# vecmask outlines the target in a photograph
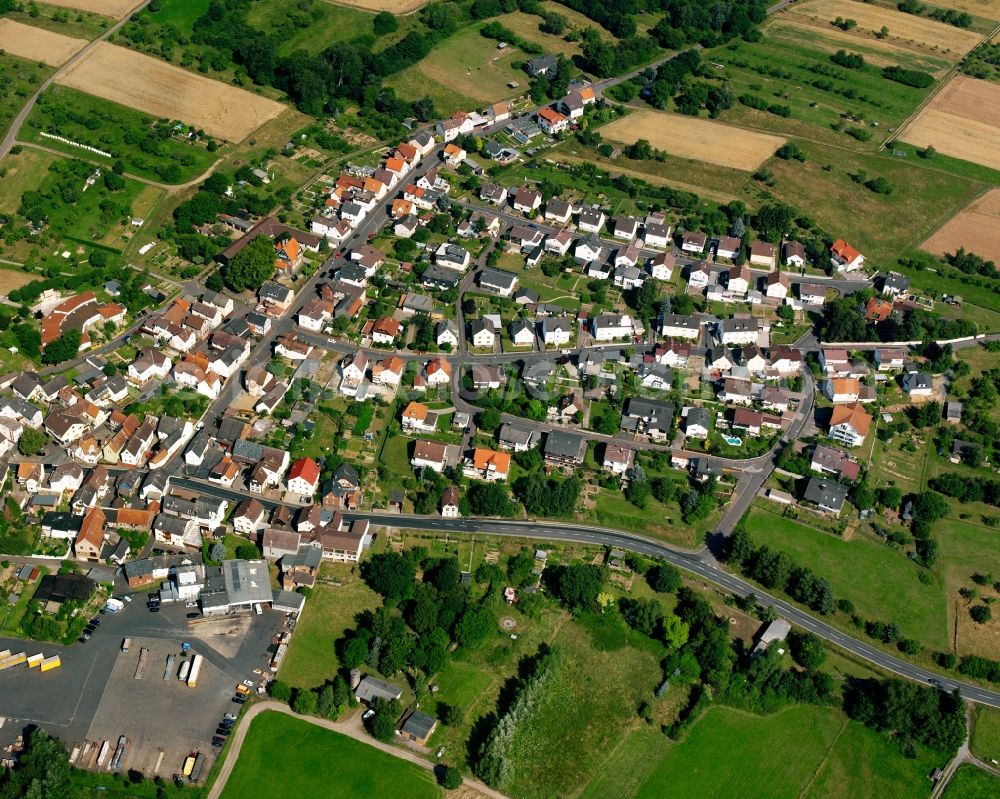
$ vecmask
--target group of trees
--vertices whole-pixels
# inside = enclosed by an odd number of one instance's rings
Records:
[[[832,613],[837,609],[831,586],[825,578],[818,577],[810,568],[798,565],[783,551],[775,550],[765,545],[757,547],[746,529],[740,526],[729,540],[727,557],[729,562],[739,567],[745,574],[768,588],[785,592],[794,599],[825,615]]]
[[[935,491],[958,500],[962,503],[982,502],[1000,508],[1000,481],[981,477],[971,477],[957,473],[946,473],[932,478],[928,482],[929,487]]]
[[[259,289],[264,282],[272,277],[275,271],[275,247],[269,237],[260,234],[252,240],[223,265],[221,272],[223,281],[227,287],[236,292]]]
[[[876,325],[870,325],[865,317],[867,300],[875,294],[871,289],[838,298],[826,304],[817,331],[821,339],[831,341],[880,341],[884,342],[958,338],[977,334],[977,327],[975,323],[965,319],[946,320],[928,311],[916,309],[896,313]]]

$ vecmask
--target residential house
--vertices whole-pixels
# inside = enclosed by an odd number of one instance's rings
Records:
[[[610,341],[621,338],[630,338],[637,332],[631,316],[619,314],[604,313],[594,316],[591,320],[591,329],[594,339],[598,341]]]
[[[382,317],[374,322],[371,329],[371,339],[373,343],[378,344],[389,345],[393,344],[401,329],[400,323],[391,317]]]
[[[562,114],[551,107],[544,107],[537,112],[536,117],[539,127],[546,133],[550,135],[556,135],[564,131],[568,128],[570,121],[568,117]]]
[[[731,319],[724,319],[716,323],[716,334],[720,343],[724,345],[736,345],[756,343],[760,332],[760,324],[756,318],[748,317],[738,317]]]
[[[545,204],[544,219],[564,224],[568,223],[572,213],[572,205],[568,202],[556,197],[551,197]]]
[[[541,194],[537,191],[522,185],[515,193],[513,199],[513,206],[515,210],[529,215],[540,207],[542,200]]]
[[[338,391],[347,396],[357,396],[365,377],[369,362],[366,354],[360,348],[353,355],[344,357],[340,364],[341,381]]]
[[[371,369],[373,385],[390,386],[398,386],[401,381],[403,371],[406,363],[395,355],[391,356],[376,363]]]
[[[567,230],[561,230],[554,235],[548,236],[545,240],[544,247],[544,251],[561,257],[565,256],[570,246],[573,242],[573,235]]]
[[[842,271],[849,272],[858,270],[864,265],[865,257],[855,248],[842,239],[838,239],[830,248],[831,259],[831,264],[836,268]]]
[[[288,473],[287,482],[287,489],[290,493],[308,496],[315,494],[320,476],[320,469],[316,461],[309,457],[302,457],[293,463]]]
[[[543,318],[539,324],[540,334],[545,346],[561,347],[570,343],[573,333],[574,325],[572,320],[565,316]]]
[[[424,371],[424,375],[427,385],[432,386],[440,386],[449,384],[451,382],[452,370],[450,362],[441,356],[428,362],[425,367]]]
[[[706,409],[699,407],[687,407],[684,416],[684,432],[686,437],[702,440],[707,439],[711,426],[711,415]]]
[[[900,370],[904,368],[906,357],[906,350],[902,348],[894,348],[880,347],[875,350],[874,355],[877,367],[880,372]]]
[[[446,241],[440,245],[435,252],[434,257],[434,262],[438,265],[461,272],[463,272],[468,268],[471,258],[470,253],[464,248]]]
[[[630,241],[635,238],[638,231],[639,220],[634,217],[628,215],[616,217],[612,222],[612,233],[615,238],[624,239]]]
[[[903,376],[902,383],[903,390],[906,391],[911,399],[922,397],[930,397],[933,393],[933,378],[929,373],[920,371],[909,372]]]
[[[480,199],[495,205],[502,205],[507,202],[508,192],[506,188],[497,184],[487,183],[480,188]]]
[[[671,235],[671,226],[661,223],[647,221],[644,226],[643,237],[643,242],[646,247],[661,248],[668,248],[672,246]]]
[[[498,436],[498,440],[500,448],[521,452],[531,449],[537,444],[539,435],[536,431],[505,422],[501,427]]]
[[[648,265],[649,272],[652,278],[661,281],[671,281],[674,269],[676,262],[676,257],[671,253],[660,253],[649,260]]]
[[[81,560],[95,562],[100,560],[105,538],[106,517],[102,509],[97,507],[92,507],[86,513],[74,543],[74,551],[77,558]]]
[[[266,526],[267,512],[263,505],[256,498],[250,498],[242,501],[237,507],[232,518],[233,527],[237,532],[249,536],[254,536]]]
[[[869,431],[872,420],[859,402],[843,404],[834,407],[830,422],[829,434],[831,438],[847,446],[854,447],[860,446],[864,441]]]
[[[750,287],[752,276],[748,267],[744,264],[731,266],[728,272],[728,276],[727,289],[730,294],[739,295],[745,295]]]
[[[485,267],[479,274],[478,280],[480,287],[494,292],[503,297],[510,297],[513,293],[518,283],[518,279],[517,275],[506,271]]]
[[[603,252],[603,248],[598,237],[594,235],[588,238],[578,240],[574,249],[574,256],[576,260],[585,263],[595,262],[600,260]]]
[[[515,317],[510,324],[509,331],[511,340],[514,346],[522,347],[527,346],[533,346],[535,339],[535,335],[532,323],[522,317]]]
[[[631,466],[633,462],[635,453],[632,449],[612,443],[605,443],[602,463],[602,468],[616,475],[624,475]]]
[[[848,493],[847,487],[837,482],[824,478],[810,477],[803,495],[805,501],[813,504],[820,510],[835,516],[839,515],[846,501]]]
[[[859,400],[861,392],[861,385],[859,380],[855,378],[841,377],[823,381],[822,388],[824,395],[834,403],[855,403]]]
[[[719,396],[720,401],[729,404],[751,405],[752,401],[752,386],[751,381],[742,378],[730,377],[725,377]]]
[[[681,249],[685,252],[697,254],[703,254],[707,243],[707,236],[703,233],[696,231],[687,231],[682,235],[681,244]]]
[[[674,415],[674,407],[671,403],[637,397],[631,397],[626,400],[622,415],[621,428],[628,432],[648,435],[653,441],[664,441],[669,437]]]
[[[806,283],[799,283],[799,297],[802,303],[806,305],[822,305],[825,303],[826,289],[822,286],[818,284]]]
[[[575,468],[582,467],[587,447],[586,439],[577,434],[554,430],[547,433],[543,451],[545,461],[552,466]]]
[[[782,260],[786,265],[796,267],[801,269],[807,264],[807,254],[804,245],[797,241],[785,241],[782,246]]]
[[[474,479],[480,479],[488,481],[504,481],[508,479],[511,461],[511,456],[509,452],[502,452],[478,447],[473,450],[471,457],[467,459],[463,472],[465,476]]]
[[[845,451],[838,448],[821,445],[816,445],[811,456],[810,469],[823,473],[836,475],[841,478],[852,481],[857,479],[860,473],[860,464],[848,455]]]
[[[587,233],[599,233],[605,224],[606,218],[602,210],[598,207],[589,207],[584,207],[579,210],[577,225],[578,229]]]
[[[414,444],[413,453],[410,463],[415,468],[429,468],[439,473],[443,472],[447,464],[447,446],[442,443],[423,439],[419,439]]]
[[[496,335],[492,322],[484,318],[472,320],[469,324],[469,333],[473,346],[479,348],[491,348],[495,345]]]
[[[452,143],[449,143],[445,145],[442,155],[443,160],[448,164],[456,167],[466,160],[467,154],[464,149]]]
[[[887,297],[894,298],[906,295],[910,287],[910,278],[899,273],[890,271],[883,277],[882,294]]]
[[[889,319],[892,314],[894,306],[892,302],[876,297],[871,297],[868,301],[865,311],[865,320],[876,323]]]
[[[697,317],[670,313],[663,316],[661,321],[660,330],[662,335],[669,337],[695,340],[699,338],[701,333],[701,322]]]
[[[705,261],[698,261],[691,264],[688,268],[688,275],[687,277],[689,289],[699,291],[706,289],[711,281],[712,277],[712,272],[709,264]]]
[[[411,400],[401,413],[401,426],[403,431],[409,433],[419,432],[432,433],[437,430],[438,415],[428,409],[427,405]]]
[[[446,344],[453,349],[457,348],[459,344],[459,332],[456,323],[451,320],[445,320],[438,323],[436,327],[436,341],[438,348]]]
[[[749,251],[749,260],[751,264],[766,267],[773,270],[777,265],[776,258],[777,254],[775,245],[768,242],[757,241],[750,244]]]
[[[788,275],[779,271],[772,271],[767,275],[766,284],[767,282],[766,295],[767,297],[779,299],[785,299],[788,295],[790,287],[790,281]]]
[[[739,254],[742,242],[740,238],[731,236],[723,236],[718,239],[716,247],[716,257],[719,259],[734,260]]]

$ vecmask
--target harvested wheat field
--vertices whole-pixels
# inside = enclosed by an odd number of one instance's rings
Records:
[[[941,153],[1000,170],[1000,85],[956,74],[905,129],[899,136],[904,141],[920,147],[932,145]]]
[[[38,274],[15,271],[9,268],[0,268],[0,296],[6,297],[13,289],[21,287],[39,278]]]
[[[60,66],[87,44],[86,40],[71,37],[4,18],[0,18],[0,49],[12,55],[34,61],[39,61],[50,66]]]
[[[101,42],[58,78],[58,83],[141,111],[156,117],[182,121],[203,129],[212,136],[233,142],[241,141],[266,122],[278,116],[285,108],[282,104],[236,87],[203,77],[129,49]]]
[[[139,5],[139,0],[46,0],[48,4],[86,11],[111,17],[118,19],[126,15]]]
[[[973,202],[949,220],[921,245],[921,249],[936,255],[955,252],[960,247],[1000,264],[1000,187],[990,191]]]
[[[387,11],[397,15],[406,15],[426,6],[429,0],[375,0],[336,0],[335,4],[374,12]]]
[[[839,30],[830,24],[838,17],[855,20],[858,26],[847,32],[851,37],[869,40],[874,44],[901,46],[922,52],[934,51],[955,61],[975,47],[982,38],[980,34],[933,20],[851,0],[815,0],[811,2],[794,5],[784,12],[791,18],[827,29]],[[874,33],[884,26],[888,27],[889,33],[887,39],[879,40],[874,38]]]
[[[600,128],[602,135],[609,140],[629,144],[644,138],[655,148],[677,156],[704,161],[721,166],[748,171],[754,170],[772,155],[786,141],[783,137],[745,130],[713,121],[652,110],[640,110]]]
[[[1000,20],[1000,7],[995,0],[935,0],[934,5],[938,7],[966,12],[975,16],[996,20]]]

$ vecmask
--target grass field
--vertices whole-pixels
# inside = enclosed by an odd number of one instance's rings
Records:
[[[932,145],[943,153],[1000,170],[1000,85],[956,74],[948,83],[904,130],[900,136],[903,140],[920,147]]]
[[[959,767],[949,784],[944,794],[944,799],[994,799],[1000,792],[1000,779],[970,764],[966,764]]]
[[[970,746],[972,753],[986,762],[995,759],[1000,760],[1000,710],[983,706],[976,708],[974,726]]]
[[[286,658],[281,668],[280,678],[297,687],[316,687],[332,677],[339,668],[333,645],[347,627],[354,627],[356,614],[367,608],[373,608],[380,604],[380,598],[345,566],[324,566],[321,576],[334,578],[343,584],[339,587],[325,582],[317,584],[298,623]]]
[[[503,791],[520,799],[545,799],[576,794],[601,771],[603,757],[635,722],[635,709],[642,700],[650,698],[660,678],[659,656],[650,649],[639,649],[630,644],[611,650],[596,647],[590,633],[580,623],[566,623],[560,628],[552,646],[561,653],[559,664],[535,713],[520,726],[510,753],[514,776]]]
[[[20,153],[7,155],[0,163],[0,169],[6,170],[3,179],[3,190],[0,194],[0,212],[11,214],[16,212],[20,204],[20,199],[24,191],[35,189],[47,173],[50,165],[57,160],[58,156],[24,147]]]
[[[1000,263],[1000,189],[994,189],[977,199],[949,220],[921,244],[921,249],[936,255],[956,252],[958,248],[963,247],[968,251],[974,252],[989,260]]]
[[[712,77],[728,83],[734,96],[751,95],[770,103],[778,103],[789,107],[792,115],[784,117],[736,103],[721,116],[724,121],[783,134],[795,135],[857,150],[874,150],[890,129],[901,124],[927,95],[931,89],[918,89],[887,80],[881,73],[881,66],[890,65],[937,73],[951,67],[950,63],[941,57],[921,56],[908,52],[881,52],[873,46],[845,42],[833,35],[841,32],[831,26],[827,31],[798,25],[781,15],[762,28],[763,39],[757,43],[737,42],[709,51],[704,60],[724,67],[712,71]],[[862,69],[846,69],[831,63],[830,54],[845,47],[864,56],[866,63]],[[873,139],[862,143],[845,132],[852,128],[863,128]],[[860,121],[851,122],[849,116]]]
[[[340,797],[368,797],[372,799],[391,799],[400,796],[422,799],[442,796],[442,790],[435,785],[430,772],[342,735],[279,713],[265,712],[252,721],[237,763],[221,795],[225,799],[243,799],[250,796]]]
[[[781,137],[748,131],[708,120],[644,109],[612,122],[601,129],[602,135],[608,139],[628,144],[645,138],[653,147],[681,157],[709,162],[720,166],[751,171],[772,156],[785,140]]]
[[[8,11],[4,15],[7,19],[66,36],[88,40],[96,38],[112,24],[112,20],[103,15],[39,3],[33,3],[30,7],[22,5],[21,10]]]
[[[233,86],[200,76],[122,47],[101,42],[65,71],[58,80],[63,85],[93,93],[98,96],[160,118],[182,121],[204,130],[210,135],[234,142],[242,141],[252,132],[280,114],[286,108],[279,103]]]
[[[386,83],[396,89],[400,95],[412,99],[428,96],[434,100],[439,113],[447,114],[462,109],[466,110],[522,93],[528,82],[528,75],[513,65],[532,57],[509,47],[503,51],[497,50],[497,42],[480,35],[481,24],[473,24],[462,29],[445,40],[422,60],[391,77]],[[550,37],[538,32],[537,36],[540,43],[550,38],[559,41],[558,37]],[[513,89],[507,85],[512,81],[518,82],[521,88]]]
[[[948,644],[946,604],[940,584],[925,585],[918,580],[917,567],[902,554],[867,538],[859,537],[849,541],[762,510],[755,510],[746,518],[746,525],[758,545],[765,544],[785,552],[797,563],[809,567],[829,580],[835,596],[851,599],[862,618],[897,622],[905,635],[916,638],[929,647],[946,648]]]
[[[18,57],[40,62],[53,66],[59,66],[80,50],[86,44],[86,40],[72,37],[17,22],[10,19],[0,18],[0,48]]]
[[[637,795],[638,799],[696,797],[707,799],[751,795],[758,799],[831,799],[843,797],[874,798],[922,796],[927,772],[934,766],[934,758],[923,752],[914,760],[906,760],[896,746],[876,733],[849,721],[836,710],[807,706],[795,706],[771,716],[758,716],[718,705],[709,709],[681,742],[672,746]],[[747,764],[753,764],[753,775],[747,773]]]
[[[142,149],[141,137],[148,137],[152,143],[154,119],[139,111],[62,86],[51,86],[32,110],[20,134],[21,138],[72,155],[109,163],[114,160],[39,135],[43,132],[54,133],[76,142],[97,148],[123,160],[129,173],[164,182],[180,182],[201,175],[218,157],[203,147],[174,136],[156,141],[150,153]]]
[[[26,284],[38,278],[37,274],[23,272],[7,264],[0,264],[0,296],[6,296],[9,292]]]

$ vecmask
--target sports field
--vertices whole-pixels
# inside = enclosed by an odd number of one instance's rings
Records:
[[[783,13],[803,23],[829,30],[837,17],[854,20],[858,25],[846,33],[855,38],[918,51],[931,51],[941,53],[950,60],[957,61],[966,53],[975,47],[982,38],[980,34],[930,19],[852,0],[813,0],[809,2],[793,4]],[[874,33],[884,26],[888,28],[888,36],[881,40],[875,39]]]
[[[933,146],[942,153],[1000,170],[1000,85],[956,74],[931,101],[901,135],[902,140],[920,147]]]
[[[926,774],[937,764],[934,757],[921,750],[915,759],[905,759],[897,746],[876,733],[850,721],[833,709],[799,705],[769,716],[759,716],[723,706],[712,706],[679,743],[674,744],[636,795],[640,799],[707,799],[752,796],[756,799],[879,799],[925,795]]]
[[[144,112],[156,117],[182,121],[202,129],[212,136],[235,142],[241,141],[266,122],[278,116],[286,108],[282,104],[236,87],[212,80],[122,47],[101,42],[59,77],[59,83]]]
[[[1000,188],[992,190],[980,197],[949,220],[921,245],[921,249],[934,254],[954,253],[958,248],[963,247],[968,251],[974,252],[989,260],[1000,263]]]
[[[653,147],[674,155],[751,172],[774,154],[775,150],[786,141],[783,137],[740,129],[714,121],[651,110],[643,109],[613,122],[601,128],[602,135],[609,140],[629,144],[641,139],[648,140]]]
[[[264,712],[252,721],[237,762],[222,793],[222,799],[243,799],[263,796],[320,799],[336,799],[340,797],[364,797],[368,799],[393,799],[404,796],[410,799],[431,799],[442,795],[430,772],[350,738],[277,712]]]
[[[0,17],[0,49],[23,58],[41,62],[51,66],[60,66],[88,43],[84,40],[67,36]]]
[[[48,0],[53,5],[100,14],[118,19],[140,5],[139,0]]]

